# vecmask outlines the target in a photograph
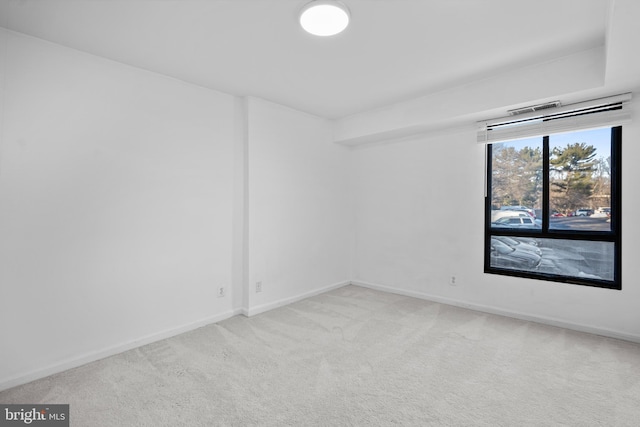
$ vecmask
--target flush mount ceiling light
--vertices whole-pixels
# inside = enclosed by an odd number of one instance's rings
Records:
[[[305,5],[301,11],[299,21],[303,29],[311,34],[318,36],[331,36],[340,33],[348,26],[350,18],[349,10],[345,5],[338,1],[322,0],[315,0]]]

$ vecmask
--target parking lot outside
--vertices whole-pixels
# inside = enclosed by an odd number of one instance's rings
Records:
[[[557,230],[573,230],[596,231],[611,231],[611,225],[608,217],[596,218],[588,216],[575,216],[573,217],[551,217],[549,220],[549,228]]]
[[[571,277],[576,277],[605,280],[613,280],[613,266],[614,249],[613,244],[608,242],[589,242],[569,240],[531,237],[515,237],[493,236],[491,240],[490,265],[493,267]],[[549,222],[549,229],[556,230],[611,231],[611,225],[608,217],[573,216],[569,217],[550,217]],[[537,228],[541,228],[541,221],[537,220]],[[492,227],[499,227],[499,223],[492,223]]]

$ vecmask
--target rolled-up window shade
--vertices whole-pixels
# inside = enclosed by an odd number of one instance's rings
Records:
[[[559,133],[603,127],[617,126],[631,121],[631,114],[628,103],[631,99],[631,93],[584,102],[547,110],[543,113],[539,112],[506,117],[478,122],[477,143],[487,144]]]

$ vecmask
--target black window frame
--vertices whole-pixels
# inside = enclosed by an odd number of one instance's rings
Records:
[[[605,231],[561,230],[549,229],[550,217],[550,175],[549,136],[554,134],[542,136],[543,159],[542,210],[542,229],[521,229],[491,228],[492,192],[492,144],[487,144],[486,169],[485,224],[484,272],[488,274],[494,274],[534,279],[618,290],[622,290],[621,275],[621,247],[622,243],[621,234],[621,210],[622,204],[621,195],[622,126],[610,127],[611,131],[611,231]],[[495,267],[490,266],[491,236],[523,237],[530,238],[609,242],[614,243],[614,268],[612,281],[519,270]]]

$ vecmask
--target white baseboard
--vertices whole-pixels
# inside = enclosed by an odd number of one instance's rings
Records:
[[[351,282],[347,280],[319,288],[314,290],[276,301],[245,309],[243,309],[244,313],[247,317],[253,316],[273,309],[299,301],[303,299],[324,293],[328,291],[342,287],[350,284]]]
[[[613,338],[640,343],[640,335],[630,334],[609,329],[569,322],[554,318],[529,314],[507,310],[495,307],[472,303],[413,291],[409,291],[369,282],[353,280],[350,283],[354,285],[405,296],[417,298],[487,313],[494,314],[547,325]]]
[[[239,308],[184,325],[94,352],[90,352],[28,373],[0,380],[0,391],[24,384],[70,369],[133,349],[151,343],[178,335],[207,325],[219,322],[240,314],[249,317],[351,284],[372,289],[464,308],[487,313],[505,316],[533,322],[634,342],[640,343],[640,336],[617,331],[569,322],[553,318],[533,315],[506,310],[500,308],[472,303],[413,291],[404,290],[392,287],[364,281],[353,280],[336,283],[307,292],[273,302],[249,308]]]
[[[216,323],[242,313],[242,309],[230,310],[220,314],[174,328],[152,334],[133,340],[93,352],[89,352],[77,357],[70,358],[61,362],[55,363],[47,367],[35,370],[31,372],[0,380],[0,391],[1,391],[71,369],[145,345],[181,334],[211,324]]]
[[[251,308],[239,308],[232,310],[175,328],[156,333],[97,351],[88,353],[56,363],[44,368],[35,370],[28,373],[0,380],[0,391],[14,387],[74,368],[148,344],[175,336],[211,324],[219,322],[240,314],[250,317],[276,308],[350,284],[350,281],[343,281],[323,287],[301,294]]]

